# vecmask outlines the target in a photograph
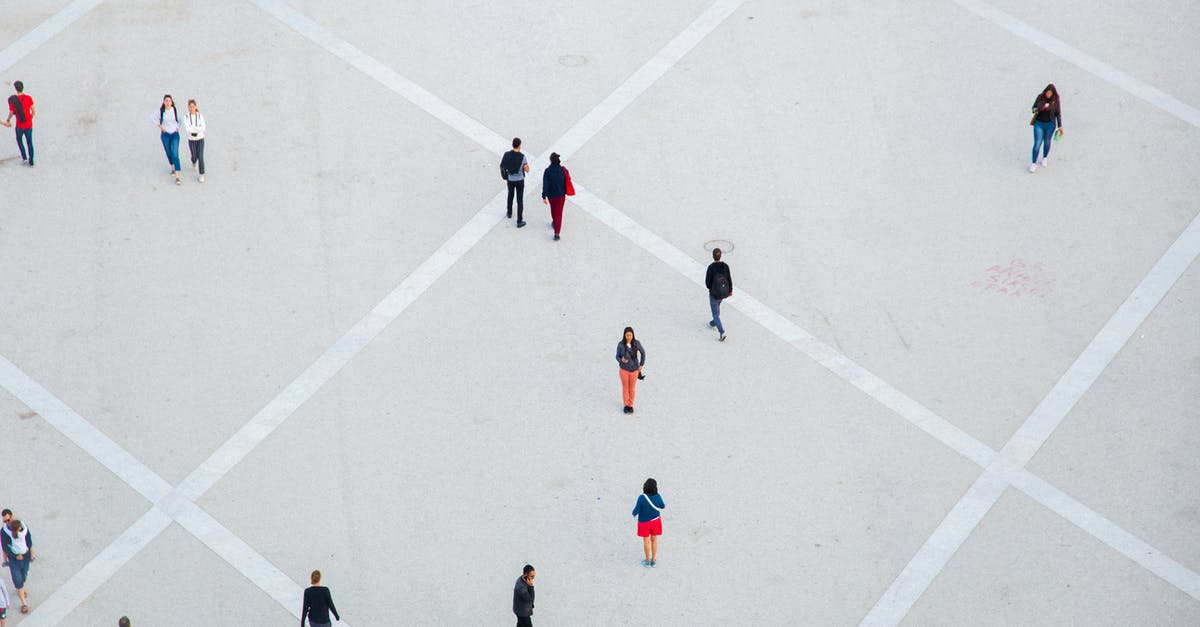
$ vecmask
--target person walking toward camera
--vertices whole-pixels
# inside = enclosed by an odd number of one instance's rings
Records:
[[[526,564],[523,569],[523,575],[517,579],[514,587],[513,600],[513,611],[517,619],[516,627],[532,627],[531,617],[533,612],[535,595],[534,582],[536,571],[532,565]]]
[[[721,248],[714,248],[712,252],[713,261],[708,267],[706,274],[705,285],[709,292],[709,303],[712,317],[708,325],[719,332],[719,341],[724,341],[726,337],[724,328],[720,318],[720,309],[721,301],[731,295],[733,290],[730,270],[728,265],[721,261],[722,253]]]
[[[8,97],[9,115],[3,126],[13,127],[14,117],[16,122],[15,131],[16,140],[22,159],[22,163],[34,167],[33,122],[35,114],[34,100],[24,92],[24,86],[22,81],[16,81],[12,84],[17,94]]]
[[[616,352],[616,359],[619,364],[619,375],[621,380],[625,414],[633,413],[637,379],[643,378],[641,374],[645,360],[645,352],[641,343],[637,340],[633,328],[626,326],[621,340],[618,344]]]
[[[188,141],[191,163],[199,178],[200,183],[205,182],[205,173],[204,154],[206,123],[194,99],[188,99],[188,112],[184,120],[184,126],[188,136]]]
[[[181,185],[181,180],[179,174],[181,167],[178,154],[180,135],[179,131],[180,127],[179,118],[173,103],[172,95],[166,94],[163,98],[158,117],[157,125],[160,130],[160,138],[170,166],[170,172],[174,177],[177,185]]]
[[[304,627],[306,616],[311,627],[330,627],[331,623],[329,616],[331,612],[340,623],[340,617],[332,600],[329,588],[319,585],[321,580],[321,574],[320,570],[314,570],[310,575],[311,586],[305,589],[304,593],[301,620],[301,627]]]
[[[1055,135],[1062,136],[1061,100],[1054,84],[1048,84],[1035,100],[1031,110],[1033,115],[1030,123],[1033,127],[1034,142],[1032,151],[1031,164],[1028,170],[1031,174],[1037,170],[1039,147],[1042,151],[1041,166],[1045,168],[1048,164],[1048,157],[1051,147],[1051,142]]]
[[[11,578],[21,603],[21,612],[25,614],[29,613],[29,608],[25,586],[31,562],[34,558],[33,541],[30,533],[20,520],[13,518],[4,528],[0,536],[0,543],[9,560],[9,565]]]
[[[637,535],[642,538],[645,558],[641,564],[646,567],[652,567],[656,566],[658,538],[662,533],[661,514],[660,510],[665,508],[665,504],[658,492],[656,479],[648,478],[643,485],[643,492],[636,501],[632,514],[638,518],[637,529]]]
[[[506,180],[507,188],[506,217],[510,219],[513,217],[513,203],[515,195],[517,204],[517,228],[523,228],[526,224],[523,218],[523,201],[525,176],[530,170],[527,158],[521,151],[521,138],[512,138],[512,150],[508,151],[503,155],[500,165],[502,178]]]

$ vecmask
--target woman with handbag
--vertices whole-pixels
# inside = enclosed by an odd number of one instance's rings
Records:
[[[1031,162],[1028,171],[1033,174],[1037,168],[1039,147],[1042,151],[1041,166],[1045,168],[1048,164],[1048,156],[1054,136],[1062,137],[1061,102],[1055,84],[1048,84],[1038,96],[1032,108],[1033,117],[1029,123],[1033,126],[1034,140]]]
[[[636,384],[641,375],[645,360],[645,351],[641,344],[636,338],[632,327],[626,326],[622,338],[617,347],[616,358],[619,364],[619,373],[621,380],[625,414],[633,413],[633,408],[636,390]]]
[[[554,232],[554,240],[559,240],[562,223],[562,215],[566,196],[573,196],[575,193],[569,172],[566,168],[561,166],[559,153],[551,153],[550,158],[551,164],[545,168],[543,175],[542,199],[544,204],[549,204],[551,211],[552,221]]]
[[[665,504],[658,492],[656,480],[649,477],[644,483],[643,492],[636,501],[632,514],[638,518],[637,529],[637,535],[642,538],[645,558],[642,563],[644,567],[656,567],[656,562],[658,538],[662,533],[661,514],[660,510],[665,508]]]

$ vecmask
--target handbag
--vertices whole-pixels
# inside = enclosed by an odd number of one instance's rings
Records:
[[[573,196],[577,193],[573,185],[569,172],[566,168],[562,168],[564,172],[565,182],[565,188],[567,196]]]

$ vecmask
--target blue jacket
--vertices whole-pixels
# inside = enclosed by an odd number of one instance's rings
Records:
[[[551,164],[544,170],[543,177],[542,198],[549,198],[566,197],[566,192],[565,174],[561,165]]]
[[[618,362],[621,369],[630,372],[635,372],[639,370],[639,367],[644,366],[646,357],[644,349],[639,340],[634,340],[632,349],[628,348],[623,340],[618,344],[615,357]],[[627,362],[622,362],[621,359],[627,359]]]
[[[656,494],[652,496],[643,494],[639,496],[633,510],[632,515],[638,516],[638,523],[648,522],[661,517],[659,513],[645,501],[648,499],[652,501],[653,505],[661,509],[666,507],[661,495]]]

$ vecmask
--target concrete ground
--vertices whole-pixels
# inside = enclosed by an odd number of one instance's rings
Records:
[[[309,571],[321,568],[346,625],[512,625],[511,588],[525,562],[538,567],[535,625],[1183,625],[1200,623],[1200,415],[1200,210],[1199,7],[1185,0],[1152,3],[1000,0],[842,1],[487,2],[50,0],[0,3],[0,77],[23,81],[36,102],[36,167],[23,167],[10,139],[0,143],[0,187],[9,199],[0,222],[0,410],[6,475],[0,506],[13,508],[36,538],[27,616],[11,607],[9,625],[113,625],[125,613],[138,625],[295,625]],[[207,182],[169,176],[154,120],[162,94],[197,99],[208,121]],[[1065,135],[1045,167],[1029,175],[1028,106],[1049,81],[1061,89]],[[535,169],[526,190],[527,228],[505,219],[497,163],[511,136],[521,136]],[[630,510],[647,476],[656,477],[667,505],[658,566],[645,569]],[[552,241],[538,177],[551,150],[560,152],[580,191],[567,205],[562,241]],[[633,416],[623,414],[613,352],[624,325],[634,326],[649,355]],[[724,242],[736,289],[723,311],[727,342],[709,329],[703,274],[713,242]]]

